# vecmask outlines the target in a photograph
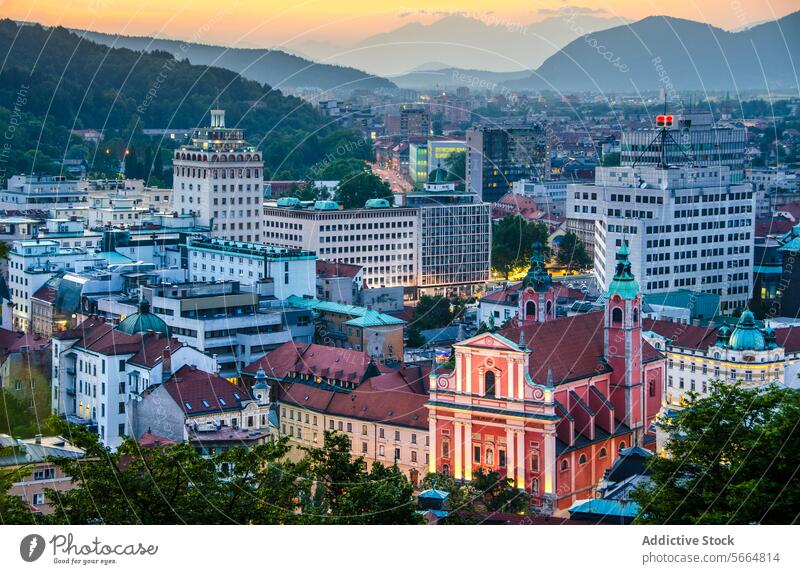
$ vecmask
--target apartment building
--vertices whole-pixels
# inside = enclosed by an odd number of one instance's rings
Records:
[[[312,344],[308,345],[289,342],[245,369],[251,378],[261,370],[266,374],[279,410],[278,416],[280,435],[288,438],[293,447],[292,456],[301,457],[303,453],[297,447],[319,447],[323,445],[325,431],[345,433],[350,438],[352,457],[363,457],[368,464],[376,461],[388,466],[395,464],[417,486],[427,471],[429,460],[429,444],[426,382],[429,371],[416,366],[393,369],[375,362],[367,353]]]
[[[86,191],[79,189],[77,181],[69,180],[63,176],[35,175],[15,175],[8,179],[5,190],[0,190],[0,209],[7,210],[48,210],[60,207],[73,207],[87,204],[88,195]]]

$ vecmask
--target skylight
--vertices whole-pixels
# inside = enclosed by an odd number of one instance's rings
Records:
[[[184,405],[188,410],[192,410],[192,406],[188,402],[184,402]]]
[[[210,406],[210,404],[205,400],[202,401],[203,406],[207,407],[208,409]]]

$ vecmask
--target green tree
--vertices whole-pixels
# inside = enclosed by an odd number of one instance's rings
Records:
[[[532,245],[537,242],[544,246],[544,253],[545,259],[549,259],[551,250],[547,247],[548,232],[547,228],[542,222],[530,222],[517,215],[509,215],[494,224],[492,231],[492,265],[495,271],[502,274],[507,279],[514,269],[526,265],[532,254]]]
[[[591,267],[593,262],[591,258],[588,254],[582,241],[572,232],[568,232],[562,238],[555,255],[557,263],[569,270],[583,270]]]
[[[445,327],[453,322],[455,315],[451,309],[450,301],[446,298],[442,296],[421,295],[414,309],[412,317],[412,327],[422,330]]]
[[[460,190],[464,190],[464,183],[466,176],[466,151],[451,153],[446,159],[444,166],[448,174],[446,179],[449,181],[456,182],[456,188]]]
[[[352,173],[341,179],[335,193],[336,200],[342,203],[345,209],[349,209],[363,207],[368,200],[373,199],[386,199],[391,202],[393,197],[390,186],[378,176],[366,169]]]
[[[30,472],[30,467],[26,465],[18,467],[0,469],[0,524],[33,524],[37,522],[36,517],[20,497],[10,494],[9,491],[15,482],[22,481]],[[0,458],[4,458],[23,455],[22,447],[12,446],[0,448]]]
[[[303,464],[305,475],[313,484],[311,495],[306,497],[303,503],[303,521],[307,523],[342,524],[421,524],[413,496],[413,486],[396,466],[386,467],[376,461],[368,472],[363,457],[352,457],[350,439],[344,434],[326,431],[322,448],[305,448],[306,454]]]
[[[410,325],[407,331],[407,346],[410,348],[417,348],[421,347],[425,344],[425,340],[421,333],[419,328],[415,325]]]
[[[711,395],[701,398],[692,392],[687,404],[674,418],[661,421],[670,436],[666,445],[667,455],[653,457],[649,466],[652,483],[634,490],[633,497],[640,507],[639,524],[791,524],[796,522],[800,505],[800,483],[797,479],[797,453],[800,449],[800,430],[797,425],[800,415],[800,390],[776,386],[746,388],[739,384],[713,383]]]
[[[486,471],[479,467],[473,474],[472,480],[467,483],[456,482],[451,476],[439,473],[428,474],[423,481],[423,489],[435,488],[449,493],[448,502],[450,513],[447,520],[448,524],[476,524],[482,522],[486,514],[498,512],[526,513],[530,508],[530,497],[525,491],[513,487],[511,480],[500,476],[496,471]]]

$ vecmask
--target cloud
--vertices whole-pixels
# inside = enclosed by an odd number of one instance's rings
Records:
[[[594,8],[571,5],[567,5],[557,9],[542,8],[538,10],[538,14],[542,16],[557,16],[566,13],[573,15],[581,15],[585,16],[596,15],[602,15],[610,13],[604,8]]]

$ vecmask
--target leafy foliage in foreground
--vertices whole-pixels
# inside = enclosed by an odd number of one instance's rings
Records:
[[[300,462],[288,461],[290,447],[285,439],[248,448],[237,447],[206,457],[202,456],[189,443],[144,448],[129,438],[113,453],[98,443],[96,435],[82,428],[62,424],[61,433],[87,452],[84,459],[54,461],[75,483],[74,488],[66,492],[47,491],[47,498],[56,510],[51,516],[35,517],[14,497],[6,495],[14,479],[0,477],[0,520],[5,523],[105,524],[412,524],[420,522],[410,482],[396,467],[387,468],[377,463],[367,472],[363,458],[351,458],[349,437],[327,432],[322,448],[307,449]]]
[[[650,467],[653,484],[636,489],[634,499],[642,510],[637,522],[648,524],[791,524],[797,522],[800,511],[800,485],[797,454],[800,450],[800,390],[776,386],[748,389],[738,384],[733,385],[717,383],[708,397],[700,398],[694,395],[674,419],[664,423],[670,436],[667,446],[668,457],[653,457]]]

